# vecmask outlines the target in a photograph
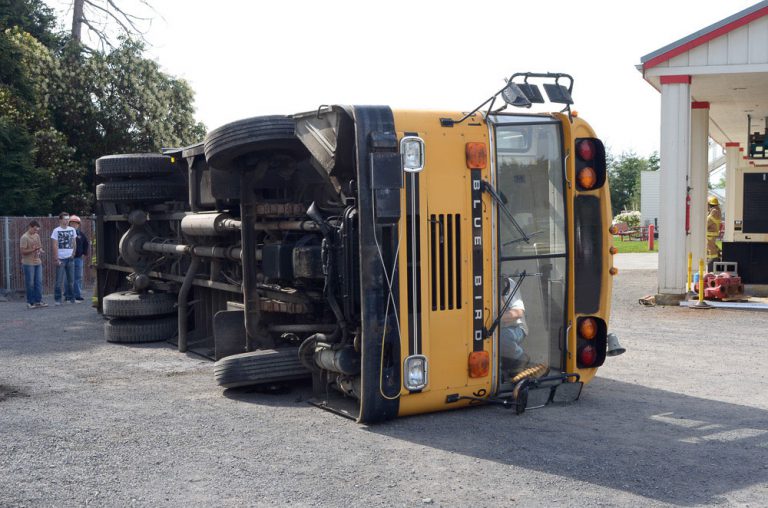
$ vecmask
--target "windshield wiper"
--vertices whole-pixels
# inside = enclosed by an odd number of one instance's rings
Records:
[[[500,323],[501,319],[508,309],[515,295],[518,291],[526,277],[531,276],[541,276],[541,273],[528,274],[524,269],[522,272],[508,276],[507,279],[511,284],[512,278],[519,277],[513,288],[511,288],[509,295],[506,299],[502,308],[490,328],[485,330],[485,334],[484,338],[487,338],[491,336]]]
[[[482,179],[482,191],[487,192],[506,216],[521,236],[521,238],[518,238],[504,244],[505,246],[520,241],[525,241],[526,243],[530,243],[531,237],[539,232],[528,235],[514,218],[510,210],[506,206],[502,199],[498,194],[490,183]]]
[[[526,238],[517,238],[503,243],[502,246],[503,247],[522,241],[526,240]],[[529,234],[527,237],[527,241],[531,239],[535,236],[545,231],[541,230],[538,230]]]

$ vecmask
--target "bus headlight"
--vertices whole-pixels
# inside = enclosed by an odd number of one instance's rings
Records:
[[[414,136],[404,136],[400,143],[400,148],[403,170],[410,173],[419,172],[424,168],[425,159],[424,154],[424,142],[421,138]]]
[[[411,391],[420,390],[427,386],[428,380],[428,369],[427,358],[422,355],[414,355],[406,358],[404,362],[404,382],[405,388]]]

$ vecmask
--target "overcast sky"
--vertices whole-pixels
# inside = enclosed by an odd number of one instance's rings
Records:
[[[236,119],[265,114],[288,114],[315,109],[321,104],[381,104],[410,109],[471,110],[504,85],[503,79],[516,71],[565,72],[575,77],[574,106],[615,154],[632,150],[642,156],[658,150],[660,97],[635,68],[641,57],[758,2],[734,0],[647,0],[640,2],[585,0],[540,0],[536,2],[479,0],[447,2],[389,0],[385,2],[325,0],[309,1],[267,1],[221,0],[213,3],[176,0],[149,0],[162,19],[156,19],[146,37],[152,45],[147,53],[167,72],[187,80],[196,92],[197,117],[211,129]],[[138,0],[121,0],[127,7]]]

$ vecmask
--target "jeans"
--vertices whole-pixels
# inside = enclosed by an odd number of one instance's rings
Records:
[[[502,357],[510,358],[514,360],[521,358],[524,353],[524,351],[520,344],[526,336],[525,332],[522,328],[515,326],[510,327],[505,327],[500,329],[500,352]]]
[[[64,288],[64,299],[67,301],[74,301],[73,285],[74,283],[74,258],[69,258],[65,259],[61,259],[56,271],[56,278],[54,292],[54,298],[56,302],[61,302],[62,298],[62,286],[65,282],[66,278],[66,285]]]
[[[23,269],[25,282],[26,298],[28,304],[32,304],[41,303],[42,299],[42,265],[29,265],[23,264]]]
[[[74,258],[74,277],[73,292],[75,300],[82,300],[81,292],[83,285],[83,270],[84,258],[85,257],[82,256]]]

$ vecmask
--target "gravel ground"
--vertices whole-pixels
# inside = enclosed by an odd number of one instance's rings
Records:
[[[375,426],[363,426],[306,404],[306,390],[274,395],[232,390],[223,393],[214,383],[211,363],[196,356],[180,354],[167,344],[126,347],[103,342],[102,318],[84,304],[27,311],[19,300],[0,305],[0,506],[243,506],[619,506],[708,505],[765,506],[768,501],[768,378],[764,370],[768,313],[639,306],[637,298],[655,292],[655,271],[623,269],[617,277],[611,326],[629,352],[609,360],[575,405],[530,411],[519,417],[504,409],[485,407],[406,418]]]

